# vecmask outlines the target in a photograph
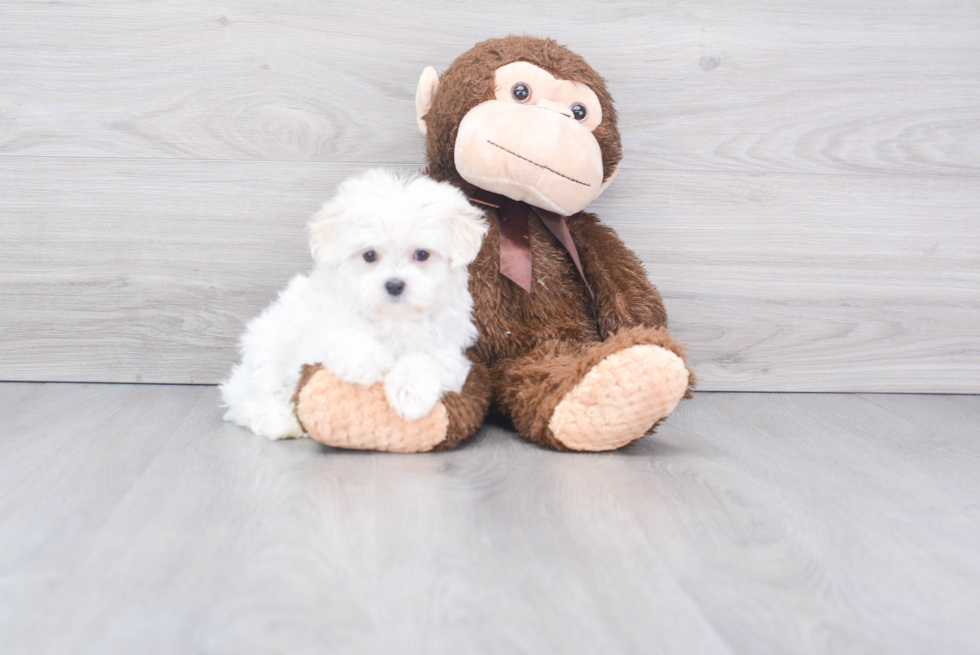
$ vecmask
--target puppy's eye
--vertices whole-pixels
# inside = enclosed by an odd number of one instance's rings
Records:
[[[512,87],[511,94],[516,101],[521,103],[525,102],[530,98],[531,92],[530,88],[524,82],[519,82]]]
[[[580,121],[586,120],[587,112],[585,106],[580,103],[575,103],[570,108],[575,120]]]
[[[371,263],[375,262],[377,259],[377,254],[374,250],[369,250],[363,254],[363,258],[366,262]]]
[[[430,254],[427,250],[417,250],[415,254],[415,259],[419,261],[425,261],[429,258]]]

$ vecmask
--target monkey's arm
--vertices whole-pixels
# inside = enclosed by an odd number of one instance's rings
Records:
[[[583,212],[565,219],[578,250],[586,277],[595,295],[593,304],[601,335],[606,338],[622,329],[636,326],[655,327],[666,327],[667,317],[660,295],[655,287],[647,280],[646,273],[638,257],[620,240],[615,231],[605,225],[593,214]]]

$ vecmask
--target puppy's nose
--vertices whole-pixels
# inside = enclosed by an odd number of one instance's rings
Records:
[[[385,284],[385,288],[391,296],[399,296],[403,291],[406,285],[405,281],[398,279],[390,279]]]

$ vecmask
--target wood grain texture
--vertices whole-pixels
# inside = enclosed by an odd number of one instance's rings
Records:
[[[627,170],[594,207],[646,261],[649,274],[664,294],[675,334],[687,344],[704,389],[840,391],[979,391],[980,383],[980,223],[973,220],[980,179],[964,177],[886,178],[879,177],[674,173]],[[0,162],[0,174],[12,184],[4,199],[9,219],[0,224],[0,334],[0,374],[4,379],[147,382],[214,383],[224,377],[237,355],[235,343],[247,320],[263,309],[293,273],[309,268],[304,223],[336,184],[359,167],[330,164],[38,159]]]
[[[422,154],[414,116],[414,88],[422,68],[430,64],[441,70],[475,42],[512,33],[550,36],[574,48],[607,77],[620,110],[628,166],[692,170],[975,175],[980,171],[980,6],[955,0],[828,2],[757,1],[711,2],[679,6],[672,2],[519,2],[515,0],[410,4],[388,1],[365,3],[166,2],[144,3],[90,0],[72,5],[14,1],[0,5],[0,156],[73,156],[416,163]]]
[[[2,384],[0,390],[6,448],[0,462],[0,641],[10,653],[398,653],[653,653],[766,654],[881,652],[910,654],[974,652],[980,640],[976,617],[980,609],[980,514],[975,491],[980,483],[979,397],[705,393],[682,405],[655,435],[614,454],[561,454],[534,447],[504,428],[487,426],[471,444],[450,453],[402,456],[336,451],[308,441],[269,443],[221,420],[215,388],[138,385]]]
[[[673,331],[689,345],[704,390],[979,392],[980,384],[980,5],[949,0],[810,2],[805,9],[787,0],[682,5],[665,2],[458,2],[398,3],[131,2],[92,0],[67,5],[15,0],[0,4],[0,305],[0,379],[214,383],[228,371],[242,327],[294,273],[308,267],[303,224],[343,177],[375,163],[418,168],[423,145],[414,123],[414,86],[423,65],[445,66],[475,41],[512,32],[551,36],[579,51],[606,76],[618,103],[626,153],[623,174],[593,208],[640,253],[667,300]]]
[[[28,162],[0,161],[0,168],[14,191],[6,196],[7,220],[0,224],[0,243],[9,255],[0,261],[0,363],[5,379],[206,383],[221,380],[237,356],[237,340],[247,321],[271,301],[293,274],[311,268],[305,223],[343,178],[362,168],[354,165],[167,161],[41,159]]]

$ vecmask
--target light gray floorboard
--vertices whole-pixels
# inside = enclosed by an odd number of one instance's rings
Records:
[[[4,653],[266,653],[549,653],[971,653],[980,648],[980,503],[979,397],[704,393],[683,404],[657,434],[619,452],[593,455],[555,453],[530,445],[502,427],[487,426],[473,442],[451,453],[408,456],[336,451],[305,441],[269,443],[221,421],[213,387],[52,384],[0,384],[3,450],[0,459],[0,641]]]

